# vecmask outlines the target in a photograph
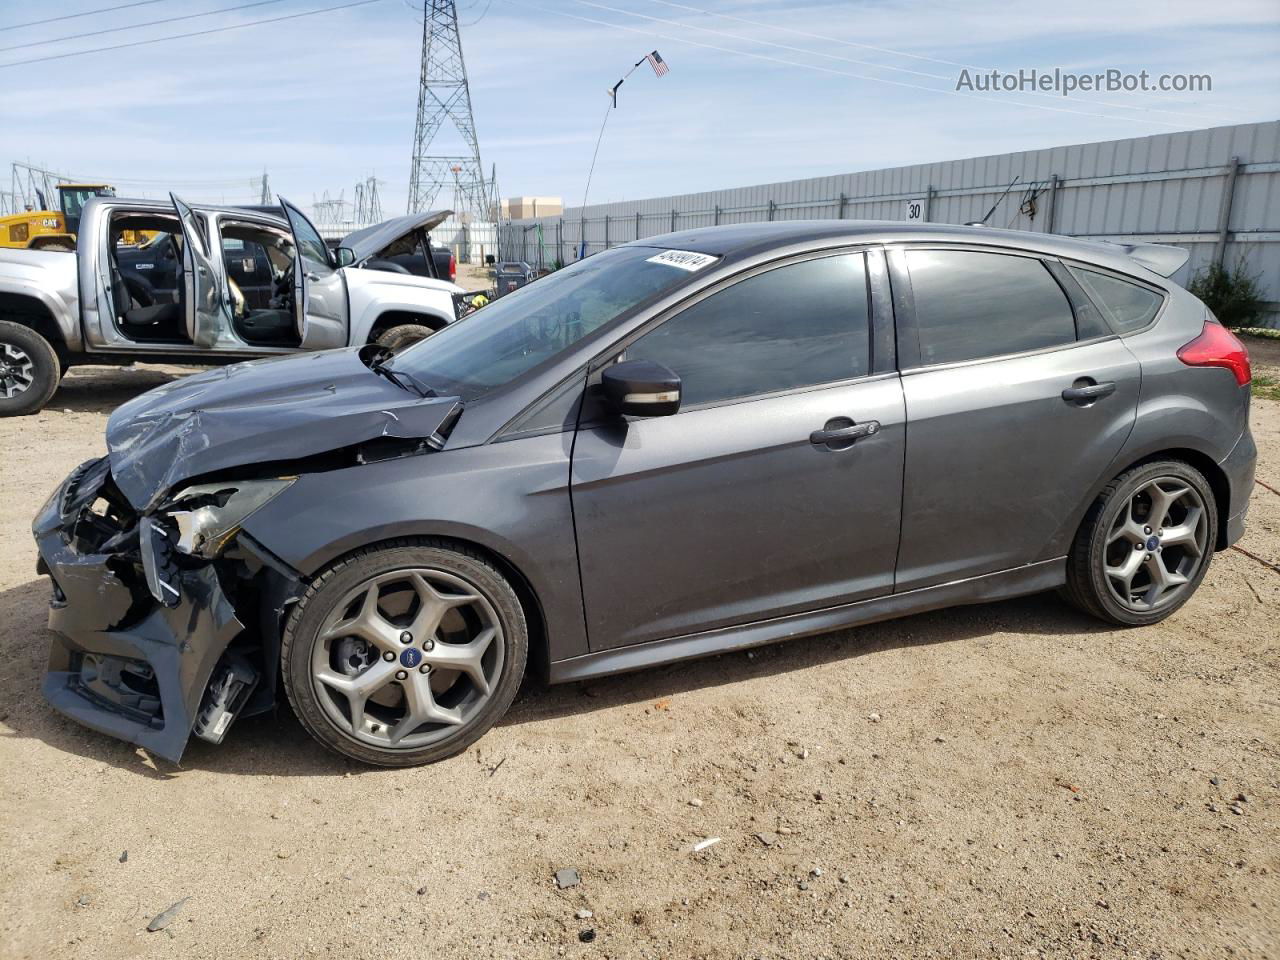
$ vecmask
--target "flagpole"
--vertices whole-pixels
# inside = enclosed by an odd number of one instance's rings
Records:
[[[584,196],[580,221],[583,225],[579,248],[579,259],[585,258],[586,254],[585,222],[585,215],[591,182],[603,137],[610,113],[617,105],[616,97],[618,89],[645,61],[643,57],[614,85],[610,92],[610,103],[606,111],[596,142],[584,192]]]

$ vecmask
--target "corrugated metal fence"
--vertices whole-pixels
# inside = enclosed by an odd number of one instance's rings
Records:
[[[1015,178],[1020,178],[989,219],[990,225],[1107,240],[1169,243],[1188,248],[1192,257],[1176,278],[1181,283],[1215,259],[1233,265],[1241,261],[1261,279],[1274,311],[1280,309],[1280,120],[920,165],[571,209],[562,216],[504,223],[498,243],[502,259],[522,259],[544,268],[574,261],[584,241],[587,255],[627,242],[694,227],[769,220],[842,218],[962,223],[981,219]]]

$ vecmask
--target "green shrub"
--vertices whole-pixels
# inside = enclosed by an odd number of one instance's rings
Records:
[[[1206,304],[1222,324],[1230,328],[1257,326],[1264,314],[1265,300],[1258,274],[1250,273],[1243,259],[1230,269],[1218,264],[1213,264],[1197,272],[1188,286],[1188,290]]]

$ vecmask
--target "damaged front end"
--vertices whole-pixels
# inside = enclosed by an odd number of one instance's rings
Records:
[[[108,457],[86,463],[69,475],[32,523],[41,558],[38,569],[54,581],[49,626],[56,633],[43,692],[57,709],[89,727],[142,746],[177,763],[191,733],[219,743],[234,718],[267,710],[274,704],[283,616],[303,587],[300,576],[240,528],[246,519],[308,474],[441,450],[463,410],[457,398],[422,395],[378,371],[374,356],[348,349],[243,363],[190,376],[137,397],[115,410],[107,426]]]
[[[74,470],[44,506],[32,526],[40,552],[38,571],[52,578],[49,626],[55,632],[43,693],[56,709],[86,726],[139,745],[168,760],[178,763],[190,734],[220,743],[235,716],[261,712],[272,707],[277,660],[279,614],[299,590],[299,578],[246,535],[238,535],[240,521],[292,483],[289,478],[196,485],[183,490],[145,515],[138,513],[114,482],[107,457]]]

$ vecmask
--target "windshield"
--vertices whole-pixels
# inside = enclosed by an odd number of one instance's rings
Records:
[[[690,270],[650,260],[661,252],[655,248],[627,246],[602,252],[514,291],[464,319],[440,331],[397,356],[391,366],[409,372],[442,395],[455,395],[469,401],[505,384],[566,349],[644,301],[679,286],[695,275]]]

